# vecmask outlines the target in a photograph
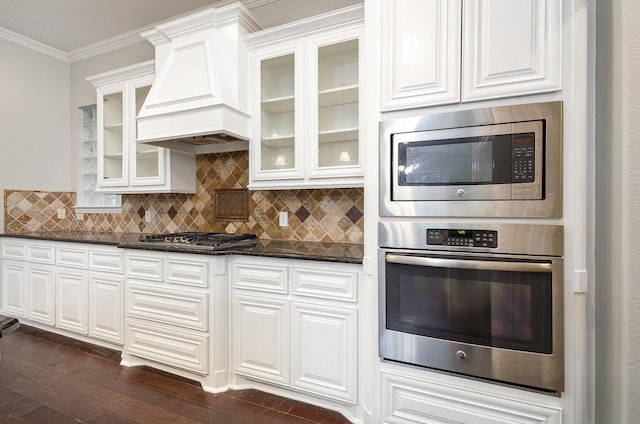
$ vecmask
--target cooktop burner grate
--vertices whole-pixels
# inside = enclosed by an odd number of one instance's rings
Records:
[[[201,232],[181,232],[177,233],[148,235],[139,240],[144,243],[178,246],[187,248],[191,247],[200,248],[233,247],[239,245],[244,245],[248,242],[255,241],[257,237],[255,234],[237,234],[223,233]]]

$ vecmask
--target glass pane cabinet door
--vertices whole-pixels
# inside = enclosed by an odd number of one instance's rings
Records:
[[[123,106],[123,91],[103,95],[102,120],[103,141],[102,162],[102,178],[105,182],[109,180],[121,180],[125,178],[125,157],[124,153],[123,120],[124,113]]]
[[[355,39],[339,43],[318,47],[318,84],[317,88],[318,120],[318,154],[317,163],[319,168],[332,167],[339,167],[359,164],[359,41]]]
[[[261,128],[260,151],[261,158],[260,171],[271,171],[294,168],[296,155],[295,134],[295,57],[293,53],[288,55],[262,60],[261,64]]]
[[[133,140],[137,139],[135,118],[139,113],[152,85],[147,85],[134,88],[134,109],[135,113],[132,117],[132,140],[134,159],[132,173],[133,179],[132,184],[141,183],[149,183],[148,179],[155,179],[160,178],[161,174],[160,169],[163,149],[159,147],[146,144],[136,143]],[[139,179],[145,181],[134,181]]]

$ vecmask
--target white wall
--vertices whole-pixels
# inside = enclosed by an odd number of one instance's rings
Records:
[[[26,189],[33,190],[66,191],[71,189],[69,119],[69,64],[60,60],[6,40],[0,39],[0,190],[9,189]],[[0,228],[4,228],[4,212],[0,217]],[[4,211],[4,195],[0,199],[0,205]]]
[[[597,125],[596,148],[596,317],[596,362],[595,423],[640,423],[640,362],[637,357],[640,347],[640,240],[637,235],[640,224],[640,24],[640,3],[636,0],[621,0],[613,2],[597,2]]]

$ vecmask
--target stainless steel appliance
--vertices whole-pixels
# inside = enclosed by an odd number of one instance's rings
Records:
[[[180,233],[159,234],[143,236],[139,241],[139,245],[144,246],[167,247],[175,249],[194,250],[220,250],[253,246],[256,244],[257,238],[254,234],[199,232],[178,232]]]
[[[541,103],[461,111],[393,120],[381,123],[380,176],[380,216],[419,216],[562,217],[562,102]]]
[[[379,256],[379,350],[380,357],[386,360],[430,368],[557,395],[563,390],[563,227],[552,225],[503,224],[446,224],[435,222],[381,222],[379,226],[380,251]]]

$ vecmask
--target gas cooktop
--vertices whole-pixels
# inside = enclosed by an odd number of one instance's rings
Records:
[[[138,242],[144,245],[152,245],[172,247],[188,250],[221,250],[255,245],[257,238],[255,234],[239,234],[204,232],[180,232],[166,234],[148,235],[140,239]]]

